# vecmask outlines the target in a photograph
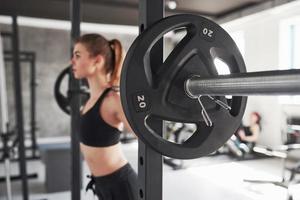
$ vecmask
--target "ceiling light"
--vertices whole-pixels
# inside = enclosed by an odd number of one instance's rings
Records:
[[[168,8],[172,10],[176,9],[177,5],[177,2],[173,0],[168,0],[170,1],[166,1],[166,4]]]

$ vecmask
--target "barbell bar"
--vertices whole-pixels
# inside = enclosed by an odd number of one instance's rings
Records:
[[[207,95],[221,96],[225,95],[240,96],[265,95],[293,95],[300,94],[300,70],[296,69],[290,70],[284,70],[268,71],[236,73],[231,74],[227,75],[220,75],[209,77],[194,76],[186,80],[184,87],[186,92],[189,97],[196,98]]]

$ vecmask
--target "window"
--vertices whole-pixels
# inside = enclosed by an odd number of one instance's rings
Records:
[[[280,42],[279,47],[279,63],[280,69],[284,70],[289,69],[300,69],[300,35],[300,16],[294,18],[288,19],[281,21],[279,28],[280,34],[279,38]],[[300,104],[300,96],[280,96],[278,101],[282,104]]]

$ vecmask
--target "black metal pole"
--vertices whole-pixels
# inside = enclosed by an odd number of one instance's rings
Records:
[[[138,161],[138,166],[139,186],[140,184],[139,193],[139,200],[162,200],[162,175],[163,177],[162,168],[162,155],[158,153],[145,144],[139,140]],[[140,32],[144,32],[142,31],[158,20],[164,17],[164,0],[139,0],[139,22]],[[159,66],[163,61],[163,40],[158,41],[152,52],[151,57],[151,66]],[[156,129],[158,132],[162,132],[162,122],[151,120],[151,127]],[[151,68],[155,71],[155,67]]]
[[[5,178],[4,179],[6,183],[6,188],[7,200],[12,200],[11,182],[10,163],[10,150],[8,145],[9,133],[9,121],[8,110],[7,97],[6,76],[4,62],[4,57],[2,45],[2,39],[0,34],[0,112],[1,110],[0,117],[1,115],[0,137],[2,144],[2,150],[3,150],[1,159],[3,159],[5,164],[4,165]]]
[[[31,141],[32,153],[32,157],[36,157],[37,146],[36,139],[36,65],[35,67],[36,58],[34,52],[31,56],[30,65],[30,75],[31,79],[30,84],[30,91],[31,89],[30,96],[30,104],[31,110],[30,114],[31,118]]]
[[[22,191],[23,199],[25,200],[29,200],[28,187],[27,172],[25,156],[24,133],[23,109],[22,92],[21,70],[20,66],[19,55],[19,37],[18,30],[17,17],[18,16],[14,15],[12,16],[13,22],[12,26],[13,32],[13,54],[14,60],[13,64],[14,82],[14,88],[16,115],[16,125],[17,129],[16,129],[19,140],[18,152],[19,156],[19,165],[20,173],[22,180]]]
[[[266,71],[246,73],[240,73],[227,75],[223,75],[210,78],[200,77],[195,76],[187,80],[185,84],[185,88],[188,95],[192,97],[197,97],[201,95],[227,95],[240,96],[263,95],[291,95],[300,94],[300,70],[278,70],[274,71]]]
[[[71,172],[72,170],[71,177],[71,200],[80,200],[81,196],[80,195],[81,188],[82,170],[82,163],[80,151],[79,140],[78,136],[79,136],[80,108],[81,103],[80,100],[80,93],[78,92],[80,89],[80,81],[75,79],[72,73],[70,72],[69,88],[71,112],[71,152],[72,156],[71,157],[72,167]],[[70,0],[71,30],[71,57],[73,53],[73,43],[76,38],[80,36],[80,23],[81,19],[80,14],[80,0]]]

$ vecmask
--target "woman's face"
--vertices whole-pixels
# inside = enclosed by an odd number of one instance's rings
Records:
[[[78,79],[86,78],[94,74],[96,70],[96,58],[91,57],[90,54],[87,49],[83,44],[79,43],[75,44],[71,61],[72,65],[72,70],[75,78]]]
[[[252,124],[256,124],[258,121],[258,116],[256,114],[252,113],[250,119],[250,120]]]

